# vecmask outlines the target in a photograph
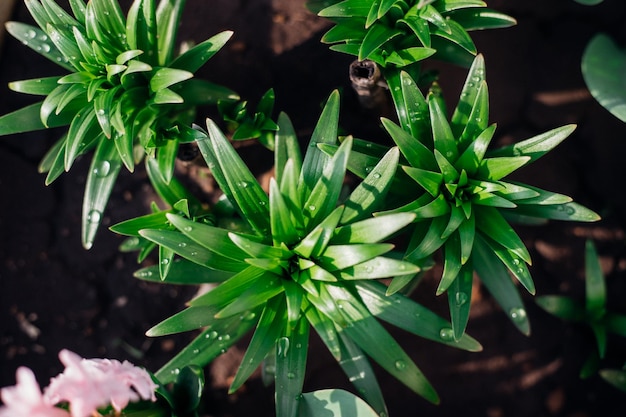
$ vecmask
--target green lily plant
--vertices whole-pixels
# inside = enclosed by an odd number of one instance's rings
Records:
[[[526,334],[531,331],[522,300],[508,273],[513,275],[527,291],[534,294],[535,288],[527,265],[532,262],[525,246],[508,221],[534,224],[549,219],[580,221],[598,221],[600,216],[575,202],[569,197],[505,179],[510,174],[536,160],[558,145],[574,130],[574,126],[564,126],[512,145],[497,149],[488,149],[497,126],[488,124],[488,92],[485,77],[484,59],[479,54],[470,69],[458,104],[449,121],[438,85],[433,85],[426,99],[411,77],[403,71],[399,76],[401,88],[392,93],[401,125],[383,118],[382,124],[403,155],[400,168],[390,190],[386,210],[374,214],[413,213],[417,217],[403,259],[418,264],[433,256],[440,248],[443,252],[443,272],[436,294],[447,292],[455,338],[461,337],[467,325],[474,271],[519,330]],[[377,162],[385,147],[364,141],[355,147],[349,162],[350,170],[362,178]],[[416,278],[404,274],[394,279],[387,292],[392,293],[415,284]],[[332,154],[337,146],[325,145],[321,148]]]
[[[192,77],[227,41],[233,32],[223,32],[176,56],[176,36],[185,0],[140,0],[135,0],[125,18],[116,0],[69,0],[73,16],[51,0],[25,0],[26,4],[37,26],[11,21],[6,25],[9,33],[26,45],[66,70],[70,74],[12,82],[9,87],[16,92],[46,97],[41,101],[0,117],[0,135],[5,135],[68,125],[68,131],[49,151],[40,164],[40,172],[47,172],[46,184],[53,182],[63,171],[69,171],[78,156],[94,150],[84,196],[82,219],[82,243],[85,248],[91,247],[111,191],[122,165],[132,172],[136,163],[146,155],[157,160],[162,177],[169,181],[172,177],[176,155],[180,142],[194,140],[186,135],[193,120],[195,106],[239,99],[230,89]]]
[[[161,282],[179,284],[218,283],[213,289],[189,302],[189,307],[150,329],[147,335],[158,336],[203,328],[200,335],[155,374],[162,383],[169,383],[182,366],[205,365],[255,327],[254,333],[229,390],[236,391],[261,364],[267,378],[275,381],[277,416],[296,416],[303,386],[310,328],[314,329],[362,396],[380,416],[387,412],[378,382],[366,357],[371,358],[408,387],[431,402],[439,402],[437,394],[422,372],[381,324],[382,320],[427,339],[470,351],[481,350],[481,345],[467,334],[454,340],[450,323],[402,294],[386,295],[386,287],[379,279],[420,273],[420,266],[401,259],[402,254],[394,252],[394,245],[383,241],[395,236],[416,219],[414,213],[395,213],[373,217],[392,183],[399,159],[399,149],[391,148],[357,187],[344,197],[343,184],[353,141],[347,137],[331,158],[319,149],[321,144],[336,144],[339,113],[339,94],[335,91],[328,99],[302,159],[293,126],[285,114],[278,116],[279,129],[275,139],[275,177],[271,179],[267,195],[217,125],[208,119],[206,138],[198,140],[199,148],[222,191],[249,226],[246,230],[232,230],[198,221],[182,213],[166,213],[167,225],[135,220],[124,232],[138,235],[179,255]],[[137,277],[158,281],[162,271],[156,265],[138,270]]]
[[[431,56],[468,67],[477,51],[468,31],[512,26],[517,22],[511,17],[488,8],[485,2],[476,0],[344,0],[336,1],[319,11],[319,15],[330,19],[336,24],[322,38],[323,42],[333,44],[330,49],[356,56],[359,61],[370,59],[382,67],[405,67],[423,60]]]
[[[587,378],[596,373],[600,367],[600,363],[606,354],[609,332],[626,338],[626,315],[610,312],[607,308],[607,296],[605,278],[603,274],[596,249],[593,241],[587,239],[585,249],[585,301],[582,303],[568,296],[554,295],[546,295],[537,297],[536,302],[540,307],[549,313],[563,320],[574,323],[581,324],[591,330],[595,338],[596,349],[591,351],[581,369],[580,378]],[[626,391],[626,369],[600,369],[600,375],[610,383],[623,391]]]

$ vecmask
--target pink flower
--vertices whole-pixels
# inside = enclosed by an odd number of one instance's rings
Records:
[[[19,367],[16,373],[16,385],[11,387],[5,387],[0,390],[0,397],[5,405],[4,407],[0,407],[0,417],[69,417],[69,413],[61,408],[54,407],[54,404],[49,402],[42,394],[40,388],[32,371],[25,367]]]
[[[89,417],[96,410],[110,405],[118,412],[125,408],[129,402],[134,402],[141,399],[156,401],[154,392],[157,387],[147,372],[127,362],[121,363],[115,360],[101,359],[84,359],[74,353],[63,349],[59,354],[60,360],[66,367],[64,372],[51,380],[50,385],[46,388],[44,396],[50,403],[69,402],[71,417]]]

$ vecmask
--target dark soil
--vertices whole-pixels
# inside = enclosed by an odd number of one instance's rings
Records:
[[[93,249],[86,251],[81,247],[79,222],[88,158],[79,161],[71,171],[46,188],[36,165],[61,132],[54,130],[0,138],[0,386],[13,385],[17,366],[34,368],[42,385],[62,370],[56,354],[65,347],[83,356],[127,359],[155,371],[185,345],[193,334],[151,339],[143,335],[148,328],[182,308],[196,289],[146,284],[131,277],[138,266],[133,255],[116,250],[122,239],[105,227],[144,213],[154,197],[140,168],[133,175],[124,172],[117,183]],[[575,200],[601,213],[603,221],[593,224],[551,223],[543,227],[517,229],[534,256],[532,270],[538,295],[563,294],[582,299],[584,288],[583,254],[585,238],[595,239],[609,287],[609,310],[626,313],[626,255],[624,249],[626,197],[622,180],[626,179],[626,126],[601,108],[586,91],[579,67],[583,49],[591,36],[603,30],[626,46],[626,3],[620,0],[607,0],[599,6],[583,7],[570,0],[493,1],[488,4],[519,19],[517,27],[473,34],[477,45],[486,58],[491,99],[491,121],[498,123],[497,143],[512,143],[564,124],[577,123],[579,128],[563,145],[519,174],[517,178],[534,185],[573,196]],[[457,351],[398,332],[394,334],[438,390],[443,404],[433,407],[379,369],[391,416],[433,416],[538,417],[624,416],[626,397],[597,376],[582,381],[577,374],[593,342],[586,330],[551,317],[536,306],[531,295],[524,294],[533,330],[529,338],[519,333],[485,291],[477,285],[468,331],[485,346],[480,354]],[[288,112],[302,138],[308,139],[324,101],[334,88],[342,92],[342,129],[359,137],[385,139],[375,117],[360,109],[348,79],[349,56],[334,53],[318,41],[329,24],[306,11],[301,0],[189,0],[181,37],[199,42],[223,30],[235,30],[233,38],[204,68],[200,76],[230,87],[254,104],[272,86],[277,96],[276,109]],[[239,393],[229,396],[225,392],[242,352],[234,348],[207,368],[206,416],[273,416],[273,388],[264,388],[258,378],[251,379]],[[8,91],[8,81],[58,74],[62,72],[12,38],[6,37],[0,61],[0,115],[33,102],[33,98]],[[332,387],[351,388],[328,353],[314,339],[305,390]],[[466,71],[435,62],[450,106],[454,106]],[[446,299],[435,298],[437,269],[416,291],[418,300],[446,316]],[[270,153],[252,144],[241,151],[260,175],[271,167]],[[626,360],[626,346],[622,338],[610,338],[605,366],[619,368]],[[32,22],[24,5],[18,4],[12,20]]]

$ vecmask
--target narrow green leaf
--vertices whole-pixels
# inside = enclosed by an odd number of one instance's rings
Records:
[[[233,345],[256,324],[256,320],[247,320],[248,315],[243,318],[235,316],[218,321],[203,331],[189,344],[171,360],[158,370],[155,374],[161,384],[167,384],[174,381],[179,373],[181,368],[191,365],[196,365],[202,367],[206,365]]]
[[[520,205],[514,210],[519,214],[538,218],[571,221],[594,222],[600,220],[600,216],[593,211],[577,203],[571,202],[569,203],[561,204],[539,205]]]
[[[381,389],[373,369],[365,354],[351,339],[340,331],[337,335],[340,348],[340,355],[337,361],[352,384],[368,403],[372,407],[381,415],[388,413]]]
[[[172,250],[180,256],[205,267],[221,271],[234,272],[239,272],[247,268],[245,263],[232,260],[217,254],[206,249],[181,233],[177,231],[152,229],[145,229],[140,231],[141,236],[161,246],[164,246]]]
[[[84,249],[91,249],[95,236],[102,219],[104,210],[107,204],[109,197],[118,175],[121,167],[121,162],[112,141],[102,138],[99,142],[91,162],[90,169],[87,177],[83,200],[81,223],[81,239]]]
[[[283,278],[269,273],[265,273],[256,285],[252,285],[241,293],[230,303],[218,312],[215,316],[218,318],[224,318],[242,313],[246,311],[255,309],[257,307],[267,303],[272,298],[284,292],[284,288],[281,282]]]
[[[301,177],[300,176],[303,189],[303,195],[307,198],[323,172],[326,165],[330,157],[328,156],[318,148],[318,144],[329,144],[333,145],[337,142],[337,137],[339,114],[339,93],[336,89],[330,95],[319,118],[305,153],[304,160],[302,164]]]
[[[461,253],[460,246],[460,239],[458,234],[452,234],[447,240],[444,246],[444,261],[442,277],[437,289],[436,294],[439,295],[443,294],[457,278],[463,265],[460,258]]]
[[[459,46],[473,55],[477,53],[476,47],[472,39],[465,29],[459,24],[453,20],[446,20],[447,24],[447,31],[441,28],[437,28],[433,31],[430,32],[432,36],[443,38]]]
[[[512,228],[501,215],[497,209],[485,206],[481,206],[475,211],[476,227],[480,232],[492,239],[499,244],[509,249],[527,263],[531,263],[530,255],[523,242]]]
[[[504,28],[513,26],[517,24],[517,20],[512,17],[488,8],[468,8],[464,9],[455,10],[448,14],[450,18],[461,25],[465,30],[469,31],[500,28]]]
[[[197,306],[189,307],[184,310],[169,317],[163,321],[152,327],[146,332],[146,336],[151,337],[156,337],[186,332],[194,330],[211,325],[217,321],[215,317],[216,312],[219,311],[219,305],[213,305],[211,306]]]
[[[606,312],[606,288],[604,276],[596,249],[592,240],[587,240],[585,247],[585,287],[586,301],[585,306],[587,313],[594,318],[598,319],[604,316]]]
[[[402,166],[402,169],[413,179],[427,192],[433,197],[439,196],[441,192],[441,188],[444,182],[444,178],[442,174],[438,172],[434,172],[417,168],[405,166]]]
[[[57,87],[60,76],[55,76],[53,77],[49,77],[25,80],[15,81],[9,83],[9,88],[13,91],[25,94],[28,94],[45,96],[49,94]]]
[[[476,236],[473,253],[473,264],[482,282],[504,311],[511,322],[517,327],[519,331],[526,335],[530,335],[530,323],[521,298],[504,265],[491,250],[486,243],[480,236]]]
[[[301,168],[302,162],[300,150],[296,133],[291,121],[286,113],[281,112],[278,117],[278,123],[279,129],[275,138],[275,157],[274,162],[276,183],[283,184],[283,174],[287,161],[291,159],[294,166],[293,171],[299,175]]]
[[[381,159],[362,182],[354,189],[345,202],[345,208],[340,223],[345,224],[371,216],[373,212],[381,208],[381,203],[385,198],[395,176],[397,165],[399,158],[399,149],[394,147],[388,151],[386,155]]]
[[[471,265],[465,264],[456,278],[448,289],[448,301],[453,332],[455,341],[460,341],[463,337],[469,318],[471,306],[471,300],[473,280],[473,269]],[[442,335],[446,335],[445,331]]]
[[[341,294],[334,294],[337,306],[341,306],[338,310],[341,317],[348,323],[352,323],[343,330],[358,346],[397,379],[419,395],[431,402],[436,404],[440,401],[437,393],[421,371],[406,353],[376,319],[368,312],[366,308],[355,299],[348,295],[346,291],[342,291]]]
[[[324,167],[318,179],[311,190],[303,205],[303,210],[305,221],[307,226],[314,225],[326,217],[336,208],[343,185],[348,159],[350,152],[352,143],[352,139],[349,137],[342,143],[337,151]]]
[[[222,178],[219,174],[215,177],[220,187],[225,194],[234,200],[233,202],[254,229],[264,236],[270,232],[269,209],[269,199],[248,168],[233,148],[224,135],[213,121],[208,118],[207,123],[210,139],[197,141],[202,151],[206,144],[210,146],[211,154],[203,152],[209,166],[213,170],[216,165],[220,167]]]
[[[422,269],[418,266],[408,262],[380,256],[378,256],[353,266],[342,269],[339,274],[341,279],[348,280],[376,279],[389,278],[404,275],[408,275],[413,276]]]
[[[431,150],[426,147],[418,138],[422,137],[410,134],[405,130],[401,128],[391,121],[385,118],[381,119],[383,125],[411,166],[422,169],[433,170],[437,168],[435,159]],[[411,127],[411,130],[415,131],[418,135],[423,134],[425,128],[420,126],[416,126],[415,120],[418,116],[413,115],[415,111],[425,111],[421,108],[418,110],[406,110],[409,114],[408,118],[408,122]],[[420,116],[424,118],[429,116]],[[423,105],[426,106],[425,100]]]
[[[224,229],[186,219],[181,216],[171,214],[167,214],[167,220],[178,229],[192,240],[205,248],[234,261],[243,262],[245,258],[249,257],[249,254],[243,250],[231,240],[229,230]]]
[[[506,157],[525,156],[530,157],[528,164],[538,159],[554,148],[569,136],[575,130],[576,126],[570,124],[549,131],[517,143],[488,152],[488,157]]]
[[[283,259],[283,257],[289,256],[290,251],[288,249],[281,247],[276,247],[257,242],[241,235],[234,233],[229,233],[228,235],[235,245],[248,254],[251,258]]]
[[[384,44],[397,37],[402,35],[402,31],[388,27],[384,24],[380,23],[374,23],[369,29],[362,42],[359,51],[358,59],[361,61],[368,59],[373,52],[380,49]]]
[[[356,222],[337,228],[334,232],[330,242],[335,245],[347,244],[370,243],[375,243],[383,241],[413,222],[416,216],[412,213],[396,213],[363,220]]]
[[[296,253],[304,258],[317,257],[325,250],[328,244],[331,239],[341,217],[343,212],[343,206],[339,206],[300,241],[300,243],[292,250]]]
[[[276,413],[277,417],[297,417],[300,403],[306,370],[306,363],[309,341],[309,333],[310,327],[308,321],[302,317],[293,329],[285,329],[283,336],[279,338],[276,344],[276,366],[275,383]]]
[[[172,68],[160,68],[155,71],[150,80],[149,85],[151,91],[156,93],[173,85],[189,79],[193,77],[193,73],[189,72],[189,71]]]
[[[428,96],[428,102],[434,145],[435,149],[439,152],[449,161],[455,161],[458,157],[458,152],[456,142],[446,116],[444,105],[441,100],[436,94],[430,93]]]
[[[171,262],[171,266],[165,279],[161,280],[157,264],[137,270],[133,275],[136,278],[146,281],[161,283],[183,285],[197,285],[211,283],[220,283],[233,276],[233,273],[223,271],[213,270],[181,258],[177,258]]]
[[[268,301],[258,321],[256,328],[231,384],[229,388],[229,393],[233,393],[239,389],[258,367],[262,362],[268,353],[275,345],[280,336],[283,332],[285,320],[285,306],[284,297],[275,297]]]
[[[500,180],[518,169],[531,162],[531,158],[528,156],[517,156],[515,157],[492,157],[484,159],[477,171],[477,176],[492,181]]]
[[[398,293],[390,295],[386,294],[386,288],[382,283],[371,281],[362,281],[354,285],[359,295],[370,312],[378,318],[421,337],[457,348],[469,351],[482,351],[482,346],[474,339],[465,333],[457,342],[444,330],[450,329],[450,323],[430,310],[407,297]]]
[[[266,271],[253,266],[247,266],[235,275],[212,290],[190,301],[188,305],[195,306],[199,306],[206,305],[206,306],[227,304],[233,301],[249,288],[252,288],[268,275]]]
[[[324,251],[319,258],[320,265],[324,267],[331,272],[337,270],[341,270],[353,266],[371,259],[388,252],[395,247],[391,244],[379,243],[373,244],[361,244],[339,245],[329,245]]]
[[[561,319],[576,322],[581,322],[585,320],[586,313],[584,307],[569,297],[553,295],[549,295],[545,296],[540,296],[535,298],[537,305],[549,313]]]
[[[190,49],[175,59],[169,66],[170,68],[184,70],[193,73],[197,71],[212,57],[220,50],[233,35],[233,31],[224,31],[204,41]]]
[[[272,234],[273,244],[276,246],[283,243],[289,246],[295,243],[298,238],[297,230],[292,220],[292,215],[290,210],[282,196],[274,178],[270,178],[270,191],[269,195],[270,205],[270,223]]]
[[[65,170],[69,171],[82,146],[85,146],[85,142],[89,141],[100,132],[99,126],[96,122],[96,113],[93,107],[89,107],[83,112],[76,115],[69,128],[68,134],[68,138],[66,142],[65,153]]]
[[[157,10],[156,14],[158,33],[157,31],[158,43],[158,49],[159,57],[158,62],[160,66],[165,66],[171,61],[176,47],[176,40],[186,0],[167,0],[160,1]]]

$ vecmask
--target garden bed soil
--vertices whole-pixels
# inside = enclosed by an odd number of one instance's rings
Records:
[[[47,187],[36,167],[49,146],[59,137],[61,131],[51,130],[0,138],[0,386],[13,385],[17,366],[34,368],[42,385],[62,370],[56,354],[65,347],[83,356],[127,359],[155,371],[188,342],[193,334],[151,339],[143,335],[149,327],[181,309],[197,289],[142,283],[131,276],[138,267],[134,255],[117,251],[122,238],[107,230],[107,226],[145,213],[154,197],[140,168],[132,175],[123,171],[116,185],[93,249],[86,251],[80,245],[80,212],[89,157],[78,161],[71,171]],[[491,121],[497,123],[496,144],[516,142],[560,125],[575,123],[579,128],[559,148],[516,175],[524,182],[569,195],[602,215],[603,221],[591,224],[553,222],[545,226],[517,228],[531,252],[537,295],[562,294],[582,299],[584,292],[584,240],[591,237],[596,242],[609,288],[609,309],[626,314],[626,257],[624,249],[626,198],[623,182],[626,177],[626,125],[611,116],[588,95],[580,71],[580,61],[585,45],[594,34],[604,31],[626,46],[626,2],[607,0],[599,6],[584,7],[571,0],[490,1],[489,6],[516,17],[517,27],[473,34],[479,51],[485,55],[491,103]],[[530,336],[521,335],[480,285],[475,288],[468,332],[482,343],[484,350],[476,354],[455,350],[395,330],[391,331],[438,390],[442,404],[434,407],[376,367],[392,416],[580,417],[625,415],[626,397],[597,376],[582,381],[577,374],[593,343],[585,329],[555,319],[538,308],[529,294],[523,294],[533,330]],[[223,30],[234,30],[234,37],[202,70],[199,76],[230,87],[254,104],[268,88],[275,88],[277,110],[288,112],[302,140],[309,138],[324,101],[334,88],[342,92],[341,129],[358,137],[387,141],[375,117],[360,108],[347,76],[351,57],[333,52],[318,41],[329,23],[306,11],[303,0],[215,0],[188,2],[181,37],[199,42]],[[225,393],[243,352],[235,347],[207,368],[206,402],[201,415],[218,417],[273,416],[273,387],[264,387],[256,376],[234,395]],[[62,71],[13,39],[6,36],[0,60],[0,111],[1,115],[33,102],[33,98],[8,91],[8,81],[58,74]],[[351,386],[318,340],[313,338],[305,390]],[[435,62],[448,103],[455,105],[466,70]],[[438,268],[432,270],[417,290],[416,299],[447,317],[445,297],[435,297]],[[253,143],[238,148],[261,177],[271,168],[271,153]],[[605,365],[618,369],[626,359],[626,343],[617,337],[610,339]],[[179,174],[202,184],[202,170],[180,164]],[[32,23],[24,4],[18,1],[11,19]],[[199,122],[213,110],[203,108]]]

